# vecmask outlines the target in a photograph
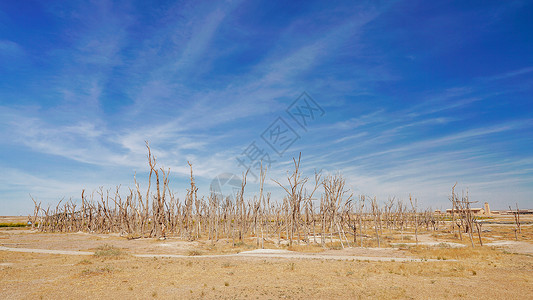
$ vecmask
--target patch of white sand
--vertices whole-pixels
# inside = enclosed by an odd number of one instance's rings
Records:
[[[295,253],[295,252],[287,250],[277,249],[254,249],[256,250],[244,251],[243,251],[238,254],[288,254]]]
[[[16,252],[33,253],[52,254],[73,255],[94,255],[94,252],[77,251],[57,250],[39,249],[17,248],[11,248],[0,246],[0,251],[9,251]]]
[[[458,248],[465,247],[465,245],[457,243],[451,242],[419,242],[418,245],[433,246],[443,247]],[[391,245],[394,247],[398,247],[402,245],[413,246],[417,245],[415,244],[417,243],[410,242],[408,243],[392,243]]]

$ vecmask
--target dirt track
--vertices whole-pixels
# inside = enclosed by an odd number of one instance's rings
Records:
[[[249,258],[253,257],[264,258],[298,259],[311,259],[334,260],[348,260],[371,261],[388,261],[411,262],[439,261],[434,259],[421,259],[401,257],[376,257],[360,256],[338,255],[314,254],[299,253],[285,250],[259,249],[258,250],[246,251],[236,254],[214,255],[202,255],[194,256],[167,254],[131,254],[135,257],[152,258],[156,257],[177,258],[225,258],[230,257]],[[94,252],[80,251],[57,250],[43,249],[17,248],[12,248],[0,246],[0,251],[7,251],[29,253],[54,254],[63,255],[94,255]]]

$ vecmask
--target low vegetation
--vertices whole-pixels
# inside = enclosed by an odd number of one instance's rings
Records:
[[[11,227],[26,227],[28,226],[27,223],[0,223],[0,228]]]
[[[104,258],[114,258],[119,257],[126,254],[122,251],[122,250],[113,246],[106,244],[97,248],[94,254],[95,257]]]

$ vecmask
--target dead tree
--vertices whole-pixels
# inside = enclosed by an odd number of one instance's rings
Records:
[[[380,248],[380,243],[379,232],[378,227],[379,229],[378,219],[379,221],[379,208],[376,197],[375,196],[372,200],[371,204],[372,214],[374,222],[374,226],[378,248]]]
[[[414,204],[411,195],[409,195],[409,200],[411,205],[413,217],[414,217],[415,235],[416,245],[418,245],[418,219],[417,204],[417,200],[415,197]]]
[[[518,233],[522,234],[521,233],[520,214],[519,207],[518,209],[518,205],[516,202],[516,211],[513,211],[510,205],[509,208],[512,213],[513,212],[515,224],[514,233],[515,231],[515,240],[518,240]]]

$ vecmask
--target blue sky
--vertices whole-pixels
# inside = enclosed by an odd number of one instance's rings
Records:
[[[335,3],[331,1],[182,1],[1,1],[0,10],[0,215],[29,214],[33,207],[29,194],[46,204],[64,198],[78,199],[82,188],[92,191],[100,186],[111,188],[121,183],[123,192],[133,185],[134,171],[142,188],[146,188],[147,172],[145,140],[149,141],[160,165],[171,169],[171,188],[183,199],[187,183],[188,161],[192,161],[201,194],[208,194],[210,181],[221,173],[241,174],[244,170],[236,158],[248,158],[250,144],[272,159],[266,188],[278,199],[283,193],[269,178],[282,179],[290,168],[292,158],[302,152],[302,170],[312,178],[314,169],[322,169],[324,173],[342,172],[354,194],[376,195],[381,202],[393,196],[406,200],[411,192],[423,207],[446,208],[451,186],[457,181],[461,190],[468,190],[472,200],[491,203],[492,207],[502,209],[516,202],[523,207],[533,208],[533,3],[526,1],[407,1],[351,1]],[[279,154],[267,142],[278,124],[290,127],[289,133],[298,138]],[[294,103],[299,108],[305,91],[316,109],[303,128],[286,110]],[[251,179],[248,195],[257,194],[257,186]]]

